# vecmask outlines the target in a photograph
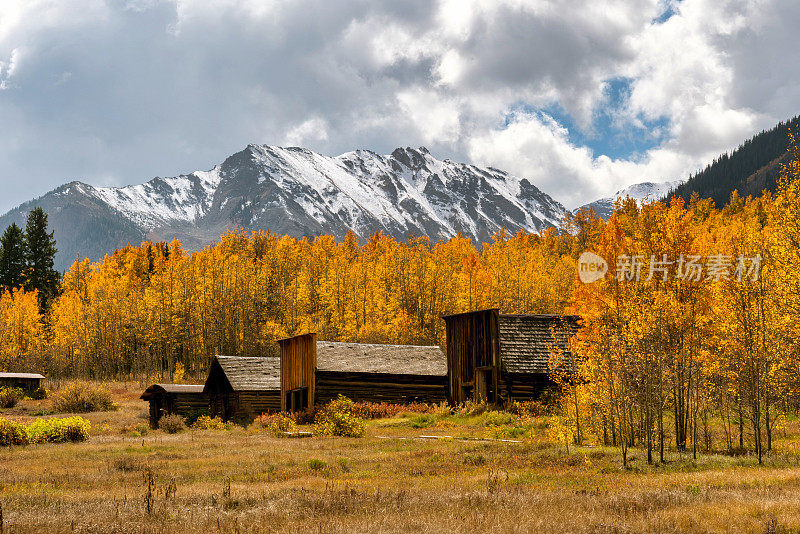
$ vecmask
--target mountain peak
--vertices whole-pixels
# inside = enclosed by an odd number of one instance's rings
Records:
[[[536,232],[559,224],[566,212],[563,206],[525,180],[499,171],[435,158],[425,147],[402,147],[385,156],[363,149],[331,157],[300,148],[250,144],[209,170],[171,177],[158,177],[141,184],[122,187],[97,187],[73,181],[35,201],[49,213],[59,245],[58,268],[66,268],[77,255],[98,258],[126,244],[148,239],[168,241],[178,238],[191,250],[215,241],[228,229],[267,230],[296,237],[309,237],[330,234],[342,239],[349,231],[365,240],[377,230],[401,240],[420,235],[434,241],[462,234],[478,242],[488,242],[502,226],[512,233],[522,230]],[[0,225],[23,221],[26,211],[19,207],[0,218]]]

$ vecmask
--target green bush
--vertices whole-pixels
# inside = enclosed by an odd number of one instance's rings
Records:
[[[366,426],[365,421],[354,414],[354,403],[349,398],[339,395],[338,398],[332,401],[322,408],[317,415],[314,428],[316,434],[324,436],[360,437],[364,435]]]
[[[314,471],[321,471],[327,467],[327,463],[318,459],[314,458],[309,460],[308,460],[307,464],[310,469]]]
[[[106,411],[115,410],[119,407],[112,400],[110,392],[102,386],[93,386],[78,382],[74,382],[61,390],[56,396],[54,400],[54,407],[58,412],[65,413],[85,413],[97,411]]]
[[[13,408],[23,397],[23,391],[17,388],[3,387],[0,390],[0,408]]]
[[[28,436],[24,425],[13,421],[0,418],[0,446],[25,445],[29,443]]]
[[[38,419],[26,427],[28,438],[31,443],[46,443],[80,442],[88,439],[91,425],[89,421],[79,416],[60,418]]]
[[[158,422],[158,428],[170,434],[175,434],[185,430],[186,427],[184,419],[180,415],[174,414],[165,415],[160,418]]]

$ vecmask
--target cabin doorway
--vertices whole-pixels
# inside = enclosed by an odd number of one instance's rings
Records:
[[[477,402],[493,402],[494,398],[493,383],[493,367],[481,367],[476,372],[475,379],[474,400]]]
[[[290,412],[302,411],[308,408],[308,393],[309,387],[302,387],[300,388],[296,388],[291,390],[286,393],[286,409]]]

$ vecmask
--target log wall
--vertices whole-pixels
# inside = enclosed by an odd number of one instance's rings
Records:
[[[316,403],[324,404],[336,398],[341,394],[357,402],[381,402],[399,404],[414,402],[438,403],[446,400],[447,376],[439,376],[360,373],[348,373],[325,371],[316,371]]]

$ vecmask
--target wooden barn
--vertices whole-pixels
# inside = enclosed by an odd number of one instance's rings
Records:
[[[448,400],[457,404],[469,399],[499,402],[512,399],[525,400],[537,398],[545,388],[551,385],[549,364],[551,350],[560,350],[567,362],[571,361],[569,350],[569,339],[578,329],[578,317],[570,315],[554,315],[536,314],[524,315],[500,314],[496,308],[446,316],[446,347],[448,370]]]
[[[256,357],[214,356],[203,391],[209,396],[209,408],[211,417],[219,417],[226,421],[231,420],[250,420],[263,413],[279,411],[281,407],[280,372],[280,357]]]
[[[0,372],[0,387],[18,388],[30,392],[34,391],[40,387],[41,387],[41,381],[45,379],[44,375],[33,373],[22,373]]]
[[[397,403],[420,402],[436,403],[445,400],[447,370],[445,357],[439,346],[390,345],[317,341],[315,334],[305,334],[279,341],[281,358],[281,409],[287,411],[299,410],[314,404],[324,404],[342,394],[356,401]]]
[[[149,421],[151,428],[158,428],[158,422],[162,416],[174,414],[185,416],[195,411],[209,410],[209,397],[204,392],[204,385],[186,384],[153,384],[144,391],[140,398],[149,402]]]

